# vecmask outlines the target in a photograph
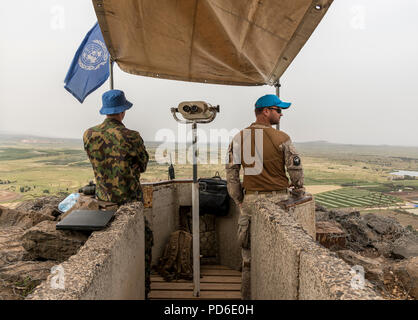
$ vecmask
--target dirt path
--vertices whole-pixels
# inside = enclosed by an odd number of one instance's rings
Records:
[[[404,227],[410,225],[417,230],[418,230],[418,216],[416,216],[412,214],[397,212],[392,210],[375,210],[377,211],[372,210],[368,210],[366,211],[362,211],[361,214],[363,215],[368,213],[372,213],[386,217],[394,218],[395,219]]]
[[[8,202],[13,201],[21,197],[22,196],[14,192],[9,191],[5,191],[3,190],[1,191],[0,192],[0,203],[3,202]]]
[[[407,202],[418,202],[418,192],[416,191],[412,191],[414,192],[393,192],[385,193],[389,195],[395,196],[404,200]]]
[[[14,209],[20,204],[22,203],[20,202],[13,202],[11,203],[0,203],[0,206],[6,207],[7,208]]]
[[[331,191],[339,189],[343,188],[342,187],[337,185],[307,185],[309,186],[305,186],[305,187],[307,191],[308,192],[312,194],[316,194],[324,192]]]

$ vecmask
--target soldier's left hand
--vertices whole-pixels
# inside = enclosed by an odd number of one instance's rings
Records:
[[[290,193],[296,198],[302,198],[305,194],[305,189],[303,188],[294,188],[290,190]]]

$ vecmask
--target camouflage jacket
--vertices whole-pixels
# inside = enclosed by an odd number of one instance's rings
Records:
[[[226,165],[227,183],[229,193],[236,203],[241,203],[244,197],[243,188],[249,191],[273,191],[284,190],[291,186],[301,191],[304,190],[304,177],[302,164],[298,153],[293,145],[289,136],[284,132],[262,124],[254,123],[251,126],[243,130],[235,136],[228,149],[228,161]],[[254,150],[259,150],[255,153],[261,157],[260,161],[259,172],[251,173],[250,167],[255,167],[245,163],[246,156],[242,153],[245,146],[245,139],[252,139],[247,148],[249,153],[254,153]],[[253,133],[246,138],[244,131],[252,131],[257,130],[262,130],[261,140],[260,140],[262,148],[256,146]],[[244,166],[244,180],[242,185],[240,179],[240,168]],[[286,170],[292,183],[290,185],[286,174]]]
[[[140,173],[145,172],[149,158],[143,141],[139,133],[135,131],[127,129],[122,123],[114,119],[106,118],[103,123],[99,125],[86,130],[83,136],[84,146],[93,168],[96,181],[96,194],[99,199],[104,201],[108,201],[120,204],[137,200],[143,201],[142,191],[140,183]]]

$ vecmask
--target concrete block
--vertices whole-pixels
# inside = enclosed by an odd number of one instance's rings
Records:
[[[179,206],[192,206],[192,184],[191,182],[189,183],[175,183],[177,201]]]
[[[279,226],[272,225],[260,215],[254,215],[253,217],[251,242],[252,246],[251,251],[252,258],[251,267],[251,293],[252,299],[280,300],[284,299],[289,300],[297,299],[298,270],[299,256],[298,249],[280,228]],[[265,230],[264,234],[260,229]]]
[[[258,299],[338,299],[381,299],[367,280],[364,281],[364,289],[355,289],[350,285],[353,275],[351,267],[333,253],[317,244],[312,236],[308,234],[294,215],[290,215],[268,199],[260,199],[255,202],[255,210],[252,214],[251,231],[251,299]]]
[[[169,185],[154,186],[153,193],[153,205],[151,209],[152,214],[152,218],[148,219],[150,223],[150,226],[153,231],[154,239],[154,245],[152,251],[152,264],[154,265],[158,263],[158,259],[162,256],[165,246],[172,232],[177,231],[179,224],[177,195],[176,190],[173,184],[167,184]]]
[[[145,246],[143,205],[139,202],[135,202],[120,207],[109,227],[103,230],[94,232],[77,254],[71,257],[60,265],[64,276],[63,289],[51,289],[51,285],[58,274],[52,274],[26,299],[31,300],[90,300],[125,299],[145,299]]]
[[[315,213],[315,203],[313,199],[311,201],[298,205],[289,209],[289,211],[295,219],[302,227],[312,239],[316,239],[316,229],[315,222],[316,224]]]
[[[373,287],[368,281],[364,279],[364,286],[355,286],[360,282],[352,282],[355,274],[349,265],[342,260],[330,254],[328,250],[319,248],[310,248],[310,250],[301,252],[300,256],[299,279],[299,294],[298,299],[303,300],[380,300],[383,298],[374,291]]]
[[[317,221],[316,224],[316,241],[325,247],[331,249],[336,249],[340,250],[345,248],[346,244],[346,239],[347,235],[340,227],[336,222],[326,221]]]
[[[219,247],[219,258],[220,264],[224,265],[236,270],[240,270],[242,261],[241,254],[241,250],[238,244],[237,237],[238,224],[238,220],[240,213],[239,209],[231,199],[230,202],[230,206],[228,215],[221,217],[216,217],[216,228],[217,236]]]
[[[256,201],[255,206],[255,212],[252,213],[251,232],[251,254],[252,258],[251,267],[251,293],[252,299],[270,299],[275,300],[280,299],[293,300],[298,298],[298,278],[299,256],[301,249],[300,243],[304,238],[309,240],[310,238],[292,216],[282,210],[275,204],[266,199]]]

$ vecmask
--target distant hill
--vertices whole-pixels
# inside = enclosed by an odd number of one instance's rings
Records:
[[[313,141],[311,142],[295,143],[295,146],[301,153],[322,155],[333,154],[351,154],[369,156],[400,157],[418,159],[418,147],[397,146],[385,145],[365,145],[343,144],[332,143],[325,141]]]
[[[82,145],[82,139],[59,138],[43,137],[31,135],[20,134],[2,133],[0,131],[0,145],[27,146],[34,145],[38,146],[42,145],[46,147],[54,145],[77,146]]]
[[[418,159],[418,147],[395,146],[385,145],[366,145],[344,144],[333,143],[322,140],[320,141],[315,141],[294,143],[298,151],[306,155],[312,155],[325,156],[333,154],[342,156],[346,154],[369,156],[396,157]],[[0,132],[0,145],[27,147],[33,146],[42,147],[60,147],[83,148],[82,139],[57,138],[34,136],[35,135],[13,134]],[[158,147],[163,142],[151,141],[145,141],[146,147],[153,149]],[[186,143],[188,148],[191,144]]]

